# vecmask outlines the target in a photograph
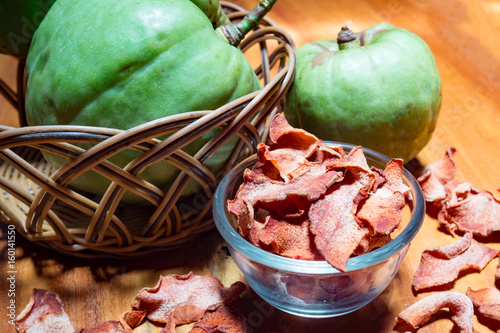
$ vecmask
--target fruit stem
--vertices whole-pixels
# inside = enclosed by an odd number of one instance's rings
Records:
[[[226,24],[231,24],[231,22],[229,18],[223,8],[219,5],[218,7],[217,18],[215,22],[216,26],[217,27]]]
[[[234,46],[238,46],[239,44],[249,32],[255,28],[269,11],[272,9],[277,0],[259,0],[258,5],[251,11],[240,21],[234,24],[228,25],[223,25],[217,28],[216,32],[222,39],[226,41],[230,44]]]
[[[360,46],[359,42],[356,37],[357,37],[355,33],[353,33],[346,25],[342,27],[342,28],[338,35],[337,42],[339,46],[340,51],[341,50],[358,47]]]

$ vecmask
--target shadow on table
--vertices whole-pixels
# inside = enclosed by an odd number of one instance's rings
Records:
[[[293,333],[327,332],[346,333],[356,332],[385,333],[391,331],[395,324],[394,317],[390,309],[389,304],[393,291],[390,285],[385,291],[371,302],[360,309],[345,315],[331,318],[322,318],[318,319],[298,317],[274,308],[256,294],[252,290],[248,290],[237,303],[231,306],[235,308],[244,315],[251,332],[268,333]]]
[[[160,271],[166,271],[179,268],[178,274],[183,274],[185,270],[194,269],[207,266],[210,261],[210,244],[203,235],[193,238],[177,249],[124,259],[108,258],[101,258],[93,259],[76,257],[59,253],[55,250],[28,240],[20,236],[16,237],[16,260],[20,262],[30,260],[37,276],[42,279],[58,278],[78,268],[88,268],[92,274],[93,279],[97,282],[101,281],[108,282],[117,276],[136,271],[142,272],[151,271],[158,275]],[[0,248],[0,257],[6,259],[8,248]],[[4,224],[0,223],[3,229]]]

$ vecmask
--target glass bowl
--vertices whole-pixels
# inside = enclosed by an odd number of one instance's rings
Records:
[[[349,258],[346,272],[339,271],[325,261],[315,261],[292,259],[264,251],[243,238],[236,230],[237,220],[227,209],[227,199],[233,199],[243,179],[242,175],[245,168],[251,168],[256,162],[255,154],[243,161],[228,173],[221,182],[214,197],[213,210],[215,225],[227,244],[233,259],[250,287],[262,298],[275,307],[288,313],[303,317],[318,318],[339,316],[357,310],[375,299],[389,284],[396,274],[409,248],[411,242],[421,227],[425,213],[424,199],[418,183],[408,170],[404,169],[403,180],[411,189],[407,199],[408,203],[402,213],[401,227],[392,233],[393,239],[387,244],[366,254]],[[363,148],[368,164],[381,169],[391,160],[387,157],[370,149]],[[354,145],[332,142],[324,142],[330,145],[341,144],[347,153]]]

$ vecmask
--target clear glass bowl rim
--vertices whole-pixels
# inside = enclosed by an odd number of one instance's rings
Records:
[[[215,193],[213,205],[213,216],[216,227],[221,235],[228,245],[251,260],[280,271],[306,274],[329,275],[342,272],[334,268],[327,261],[314,261],[294,259],[277,255],[258,248],[243,238],[231,225],[227,217],[227,208],[225,196],[226,189],[234,178],[242,175],[244,169],[253,165],[256,160],[256,155],[251,155],[227,173],[220,183]],[[419,184],[410,172],[405,168],[403,172],[404,181],[411,187],[411,194],[414,198],[411,218],[407,225],[396,238],[387,244],[366,254],[349,258],[346,267],[347,272],[358,270],[380,263],[400,252],[411,242],[418,232],[423,222],[425,214],[425,201]],[[373,160],[384,165],[389,162],[390,158],[376,151],[363,147],[363,151],[368,160]],[[357,145],[339,142],[323,141],[329,145],[342,145],[347,152]]]

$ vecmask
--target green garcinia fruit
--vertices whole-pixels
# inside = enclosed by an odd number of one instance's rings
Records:
[[[39,25],[50,8],[56,0],[0,0],[0,53],[14,56],[18,58],[25,58],[27,54],[33,35]]]
[[[20,58],[26,58],[33,35],[36,30],[48,11],[56,0],[0,0],[0,53],[7,54]],[[231,22],[219,4],[219,0],[190,0],[202,10],[216,27],[225,24],[230,24]]]
[[[324,40],[306,44],[298,49],[296,71],[293,84],[287,96],[285,114],[289,122],[310,132],[322,139],[351,143],[374,149],[388,156],[409,161],[428,143],[435,128],[441,104],[441,82],[434,58],[427,44],[415,34],[388,24],[378,24],[358,34],[353,33],[344,26],[337,40]]]
[[[212,23],[200,9],[188,0],[89,0],[83,1],[57,0],[35,33],[26,63],[28,76],[26,103],[27,120],[30,125],[80,125],[127,129],[163,117],[196,110],[213,110],[231,101],[261,88],[260,83],[252,68],[240,50],[220,37],[219,29],[214,30]],[[145,169],[139,176],[166,191],[178,173],[178,169],[165,162],[159,162]],[[108,180],[92,171],[77,178],[70,184],[76,188],[98,194],[103,194],[109,184]],[[214,172],[224,164],[233,148],[237,138],[233,138],[205,162],[206,166]],[[258,16],[237,23],[244,33],[249,32],[273,5],[273,0],[264,11],[259,11]],[[189,145],[184,151],[192,155],[215,135],[215,131],[211,131]],[[137,152],[125,151],[109,160],[122,168],[137,156]],[[45,157],[56,167],[61,167],[66,161],[63,157],[45,153]],[[138,197],[127,192],[124,200],[137,201]]]

